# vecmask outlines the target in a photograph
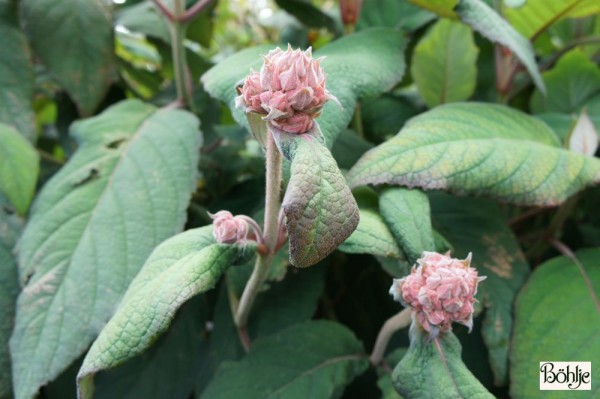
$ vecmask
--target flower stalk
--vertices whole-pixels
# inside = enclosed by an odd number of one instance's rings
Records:
[[[410,308],[405,308],[405,309],[388,319],[379,331],[373,350],[370,356],[370,363],[375,366],[380,365],[384,357],[389,341],[395,332],[406,327],[410,324],[412,319],[411,314],[412,312]]]

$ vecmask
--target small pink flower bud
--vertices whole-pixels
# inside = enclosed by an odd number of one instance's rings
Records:
[[[218,212],[215,214],[209,214],[213,221],[213,235],[218,243],[232,244],[238,242],[245,243],[248,237],[249,228],[247,222],[241,218],[235,217],[229,212],[224,210]]]
[[[342,22],[346,25],[354,25],[358,20],[362,5],[363,0],[340,0],[339,4],[340,6],[340,11]]]
[[[478,283],[487,277],[478,275],[477,270],[471,267],[471,254],[464,260],[460,260],[441,254],[430,252],[424,252],[421,258],[417,260],[418,266],[413,266],[411,274],[401,279],[394,279],[390,292],[394,299],[412,308],[417,320],[432,337],[436,337],[439,332],[446,332],[450,330],[452,321],[466,325],[471,330],[475,299]]]
[[[304,52],[299,49],[293,51],[289,45],[285,52],[279,48],[270,51],[264,59],[264,63],[259,73],[253,71],[247,76],[236,100],[236,106],[244,109],[246,113],[252,112],[265,115],[262,119],[266,121],[271,125],[285,132],[295,134],[302,134],[308,132],[313,126],[314,118],[318,117],[326,101],[331,99],[339,104],[338,100],[326,90],[324,71],[320,64],[322,59],[313,59],[310,48]]]

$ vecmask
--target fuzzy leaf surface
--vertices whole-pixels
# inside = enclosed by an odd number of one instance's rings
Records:
[[[254,344],[251,352],[240,361],[224,363],[219,369],[216,375],[204,392],[203,397],[214,399],[244,398],[249,399],[265,399],[284,398],[288,399],[321,398],[337,398],[342,394],[343,388],[369,366],[361,344],[350,330],[336,322],[323,321],[310,321],[294,325],[277,333],[258,339]]]
[[[301,267],[311,266],[326,257],[351,235],[359,223],[359,212],[357,204],[330,151],[315,138],[305,135],[294,138],[292,143],[293,153],[290,170],[291,176],[282,205],[283,212],[285,216],[290,248],[290,261],[294,266]]]
[[[556,257],[537,267],[518,297],[516,308],[515,326],[511,354],[511,396],[518,398],[532,397],[539,394],[539,361],[590,361],[594,364],[600,357],[600,303],[599,299],[600,293],[600,249],[594,248],[576,252],[580,265],[575,264],[572,260],[566,257]],[[592,366],[592,387],[592,391],[577,391],[577,398],[597,398],[598,386],[593,383],[600,379],[600,368]],[[564,391],[545,391],[544,397],[553,399],[564,398]]]
[[[39,173],[39,157],[36,151],[26,139],[15,129],[7,125],[0,123],[0,193],[6,197],[19,214],[25,214],[33,198],[35,187]]]
[[[358,162],[347,176],[350,186],[386,183],[426,189],[442,189],[461,194],[470,194],[490,196],[503,201],[521,205],[555,206],[561,203],[575,193],[600,181],[600,160],[562,149],[555,134],[547,125],[533,117],[503,106],[477,103],[455,103],[438,107],[411,120],[397,136],[368,152]]]
[[[475,89],[477,75],[476,62],[479,50],[475,44],[472,30],[463,23],[446,19],[440,19],[428,32],[428,34],[416,45],[411,66],[411,73],[417,85],[420,95],[428,106],[432,108],[440,104],[466,100],[472,95]]]
[[[154,250],[128,289],[116,312],[97,338],[88,352],[78,375],[78,384],[82,399],[93,398],[93,375],[99,371],[112,368],[145,351],[169,326],[178,308],[193,296],[213,288],[225,270],[236,261],[243,249],[235,245],[216,244],[213,235],[213,225],[189,230],[165,241]]]
[[[342,38],[331,43],[315,52],[314,57],[327,56],[321,64],[326,74],[328,91],[337,97],[342,105],[342,109],[330,101],[326,104],[318,121],[327,144],[330,149],[338,134],[347,127],[353,115],[358,98],[374,96],[395,86],[403,76],[405,67],[404,56],[404,40],[401,31],[383,28],[365,30]],[[234,87],[249,74],[251,68],[258,71],[262,64],[261,54],[266,55],[274,46],[263,46],[240,51],[216,65],[202,77],[202,82],[210,95],[228,104],[236,121],[241,125],[248,127],[248,123],[242,110],[235,108],[234,99],[237,94]]]
[[[393,235],[381,216],[377,211],[370,209],[359,209],[360,220],[356,229],[338,248],[341,252],[357,254],[370,254],[385,257],[398,258],[402,256],[401,251]]]
[[[33,204],[31,216],[20,243],[19,262],[21,283],[24,287],[18,299],[15,331],[11,339],[16,399],[33,397],[39,388],[56,377],[85,350],[114,312],[116,305],[152,250],[161,242],[180,231],[183,225],[190,196],[195,187],[197,152],[200,141],[197,119],[189,113],[178,110],[160,110],[136,100],[117,103],[96,117],[77,122],[71,126],[71,134],[79,143],[78,149],[63,168],[48,181]]]
[[[110,84],[113,71],[113,30],[111,10],[109,4],[102,0],[23,0],[21,9],[25,27],[36,55],[49,69],[70,95],[82,115],[91,115],[102,99]]]

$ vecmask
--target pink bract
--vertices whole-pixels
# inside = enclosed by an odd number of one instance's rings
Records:
[[[247,239],[249,230],[247,222],[239,218],[234,217],[229,211],[222,210],[214,214],[209,214],[213,221],[213,234],[217,242],[220,243],[232,244],[238,242],[245,243]]]
[[[478,283],[487,277],[478,275],[477,270],[471,267],[471,253],[466,259],[461,260],[437,253],[431,252],[424,252],[422,256],[413,267],[410,275],[400,279],[394,279],[390,292],[394,299],[412,308],[417,319],[424,329],[434,337],[440,332],[450,331],[452,322],[460,323],[472,329],[472,318]]]
[[[264,58],[264,63],[259,73],[252,71],[244,82],[240,94],[236,99],[236,106],[244,109],[246,113],[251,112],[265,115],[262,119],[266,121],[273,126],[285,132],[295,134],[302,134],[308,132],[312,127],[315,119],[319,114],[327,100],[331,99],[339,104],[338,100],[326,90],[324,69],[320,65],[322,58],[313,60],[310,48],[304,52],[299,49],[293,51],[289,45],[285,52],[279,48],[270,51]]]

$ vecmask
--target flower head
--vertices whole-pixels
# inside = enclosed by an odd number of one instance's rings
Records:
[[[466,325],[470,330],[472,326],[473,305],[476,301],[475,296],[477,289],[478,283],[487,277],[478,275],[477,270],[471,267],[471,254],[464,260],[455,259],[448,256],[432,252],[424,252],[421,258],[417,260],[418,266],[413,266],[411,274],[401,279],[394,279],[390,292],[394,299],[412,308],[417,319],[424,329],[434,337],[440,332],[450,331],[452,322],[456,322]]]
[[[217,242],[220,243],[232,244],[238,242],[245,243],[247,239],[249,230],[248,224],[244,219],[234,216],[228,211],[218,211],[216,214],[209,214],[213,221],[213,234]]]
[[[236,99],[236,106],[243,108],[246,113],[251,112],[265,115],[262,119],[266,121],[272,126],[285,132],[295,134],[301,134],[309,131],[327,100],[331,99],[339,104],[338,100],[326,90],[324,71],[320,64],[322,59],[313,59],[310,48],[304,52],[299,49],[293,51],[289,45],[285,52],[279,48],[270,51],[264,58],[264,63],[259,73],[251,71],[240,90],[240,94]]]

